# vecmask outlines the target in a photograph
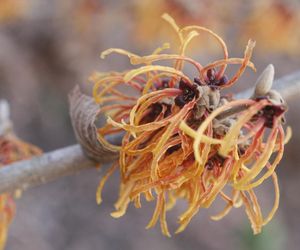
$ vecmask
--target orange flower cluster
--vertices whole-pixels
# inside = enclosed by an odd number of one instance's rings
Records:
[[[10,133],[6,135],[0,135],[0,167],[5,167],[5,165],[21,160],[29,158],[35,155],[41,154],[41,150],[34,146],[26,143],[22,141]],[[5,244],[6,242],[8,226],[9,226],[15,214],[16,207],[14,201],[12,194],[5,193],[0,195],[0,249],[4,249]],[[20,191],[16,191],[16,195],[20,195]]]
[[[227,48],[223,40],[211,30],[198,26],[179,27],[169,15],[164,13],[163,17],[177,33],[180,45],[178,54],[162,53],[169,47],[169,43],[157,49],[150,56],[140,56],[121,49],[108,49],[102,53],[102,58],[113,52],[128,56],[132,65],[144,65],[137,68],[123,72],[95,73],[91,78],[94,83],[93,94],[96,102],[101,105],[100,113],[105,113],[108,117],[106,124],[98,130],[101,143],[109,144],[105,137],[109,135],[123,134],[122,146],[110,145],[121,151],[119,161],[114,163],[100,182],[97,192],[97,202],[102,203],[101,194],[104,184],[112,173],[119,167],[121,175],[119,198],[115,205],[116,211],[111,214],[115,218],[124,215],[129,204],[133,202],[136,208],[140,208],[142,196],[148,201],[156,200],[156,208],[147,228],[153,227],[159,219],[163,235],[170,236],[166,220],[166,212],[174,206],[177,199],[187,200],[188,208],[179,218],[179,227],[176,232],[183,231],[200,208],[209,208],[218,196],[226,202],[224,210],[211,219],[218,220],[225,216],[232,208],[243,205],[251,222],[254,233],[260,233],[262,226],[270,221],[278,207],[279,197],[277,178],[274,171],[282,156],[285,135],[281,125],[286,106],[277,93],[268,90],[265,94],[244,100],[234,100],[227,95],[221,95],[221,90],[234,84],[247,67],[256,69],[250,60],[255,41],[249,40],[243,58],[229,58]],[[185,51],[191,41],[200,35],[202,31],[215,38],[223,50],[224,58],[203,66],[198,62],[186,56]],[[263,217],[254,189],[271,176],[275,186],[275,204],[268,216]],[[230,79],[224,74],[228,64],[241,64],[236,73]],[[192,65],[198,75],[193,79],[184,74],[183,69],[185,63]],[[155,63],[168,60],[175,63],[171,66],[163,66]],[[224,187],[231,187],[231,194],[225,194]]]

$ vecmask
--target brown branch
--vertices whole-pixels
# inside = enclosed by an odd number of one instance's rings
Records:
[[[59,178],[63,176],[74,174],[84,169],[89,169],[95,167],[96,163],[85,156],[84,152],[79,145],[72,146],[56,150],[45,154],[39,157],[31,158],[33,159],[18,162],[4,167],[0,169],[0,193],[14,190],[18,188],[27,188],[45,183]],[[296,96],[300,96],[300,71],[275,81],[273,89],[278,90],[286,101]],[[254,90],[250,89],[235,95],[238,99],[251,97]],[[104,154],[102,159],[106,158]]]

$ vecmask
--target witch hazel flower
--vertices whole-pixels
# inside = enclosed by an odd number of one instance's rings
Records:
[[[226,202],[225,209],[211,219],[220,220],[234,207],[244,207],[253,229],[254,233],[259,233],[262,227],[271,220],[278,207],[279,199],[279,189],[275,169],[282,157],[284,146],[291,134],[290,128],[285,134],[282,125],[287,107],[279,93],[271,89],[274,76],[274,69],[272,65],[268,66],[257,81],[255,92],[250,99],[235,100],[231,95],[223,95],[222,90],[230,87],[236,83],[247,67],[255,70],[254,64],[250,61],[255,42],[249,39],[243,58],[229,58],[226,44],[217,34],[206,28],[198,26],[188,26],[180,28],[168,14],[163,14],[163,19],[168,22],[177,34],[179,42],[178,53],[165,53],[171,45],[167,43],[153,51],[152,55],[140,56],[122,49],[111,48],[101,53],[102,58],[112,53],[125,55],[136,68],[122,72],[114,71],[105,73],[95,72],[90,79],[94,82],[93,97],[100,106],[99,113],[107,115],[107,121],[103,126],[98,128],[98,138],[100,142],[119,151],[119,160],[112,164],[100,182],[96,196],[98,204],[102,203],[101,193],[107,179],[116,171],[120,171],[120,184],[119,197],[115,205],[115,211],[110,214],[116,218],[123,216],[131,202],[137,209],[142,207],[142,197],[148,202],[156,200],[156,207],[146,228],[152,228],[159,220],[163,235],[170,236],[165,213],[173,208],[177,200],[186,200],[188,206],[185,212],[179,216],[179,226],[176,233],[182,232],[201,208],[209,208],[219,196]],[[185,55],[190,42],[203,33],[212,36],[222,49],[224,57],[205,66]],[[264,218],[254,189],[269,178],[273,178],[275,201],[271,212]],[[233,64],[241,65],[232,77],[225,76],[226,67]],[[191,79],[184,71],[184,64],[192,65],[196,73]],[[114,145],[106,138],[109,136],[122,137],[121,145]],[[171,66],[160,65],[159,62],[170,62]],[[232,193],[227,194],[229,187]]]

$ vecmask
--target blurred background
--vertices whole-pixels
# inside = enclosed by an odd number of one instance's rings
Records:
[[[172,30],[160,17],[164,11],[172,15],[180,26],[195,24],[208,27],[223,37],[228,46],[231,57],[242,57],[248,39],[253,38],[257,43],[252,60],[258,69],[258,74],[248,70],[236,85],[234,92],[252,87],[258,75],[268,63],[273,63],[276,70],[276,79],[300,69],[300,0],[221,1],[217,0],[130,0],[126,1],[108,0],[54,0],[50,1],[32,0],[0,0],[0,97],[10,101],[15,129],[20,137],[39,146],[46,152],[75,143],[75,138],[69,121],[67,93],[78,83],[89,92],[91,87],[87,79],[93,71],[123,70],[129,66],[127,57],[112,56],[105,60],[99,58],[100,52],[110,47],[121,47],[142,55],[150,53],[159,45],[166,41],[176,45],[176,40]],[[104,249],[129,249],[138,250],[163,249],[167,250],[192,249],[215,250],[234,249],[299,249],[300,241],[300,200],[298,196],[300,173],[299,163],[300,123],[299,112],[300,98],[288,101],[290,109],[287,116],[288,124],[292,126],[294,134],[292,139],[286,147],[286,153],[278,169],[281,191],[281,203],[275,218],[265,227],[260,235],[253,236],[248,220],[242,208],[234,210],[220,222],[213,222],[208,218],[222,208],[221,202],[208,211],[204,210],[199,213],[184,232],[169,239],[161,235],[159,227],[149,230],[144,229],[152,215],[154,204],[144,204],[142,209],[130,208],[125,216],[117,220],[110,217],[114,202],[117,198],[118,186],[118,175],[111,178],[104,190],[104,202],[99,208],[95,201],[95,191],[102,172],[88,171],[28,190],[17,202],[17,215],[10,228],[7,250],[32,249],[48,250],[55,249],[75,250]],[[220,49],[208,36],[204,34],[192,44],[188,54],[203,64],[222,57]],[[271,207],[273,200],[272,184],[268,183],[260,189],[264,211]],[[168,221],[172,232],[176,226],[176,217],[185,205],[180,203],[173,212],[168,214]],[[236,67],[228,67],[228,75],[235,71]]]

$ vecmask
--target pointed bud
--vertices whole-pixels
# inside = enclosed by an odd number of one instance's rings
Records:
[[[255,97],[264,96],[271,90],[274,79],[274,71],[275,73],[274,66],[271,64],[269,64],[261,74],[258,78],[256,82],[255,87],[254,95]]]

